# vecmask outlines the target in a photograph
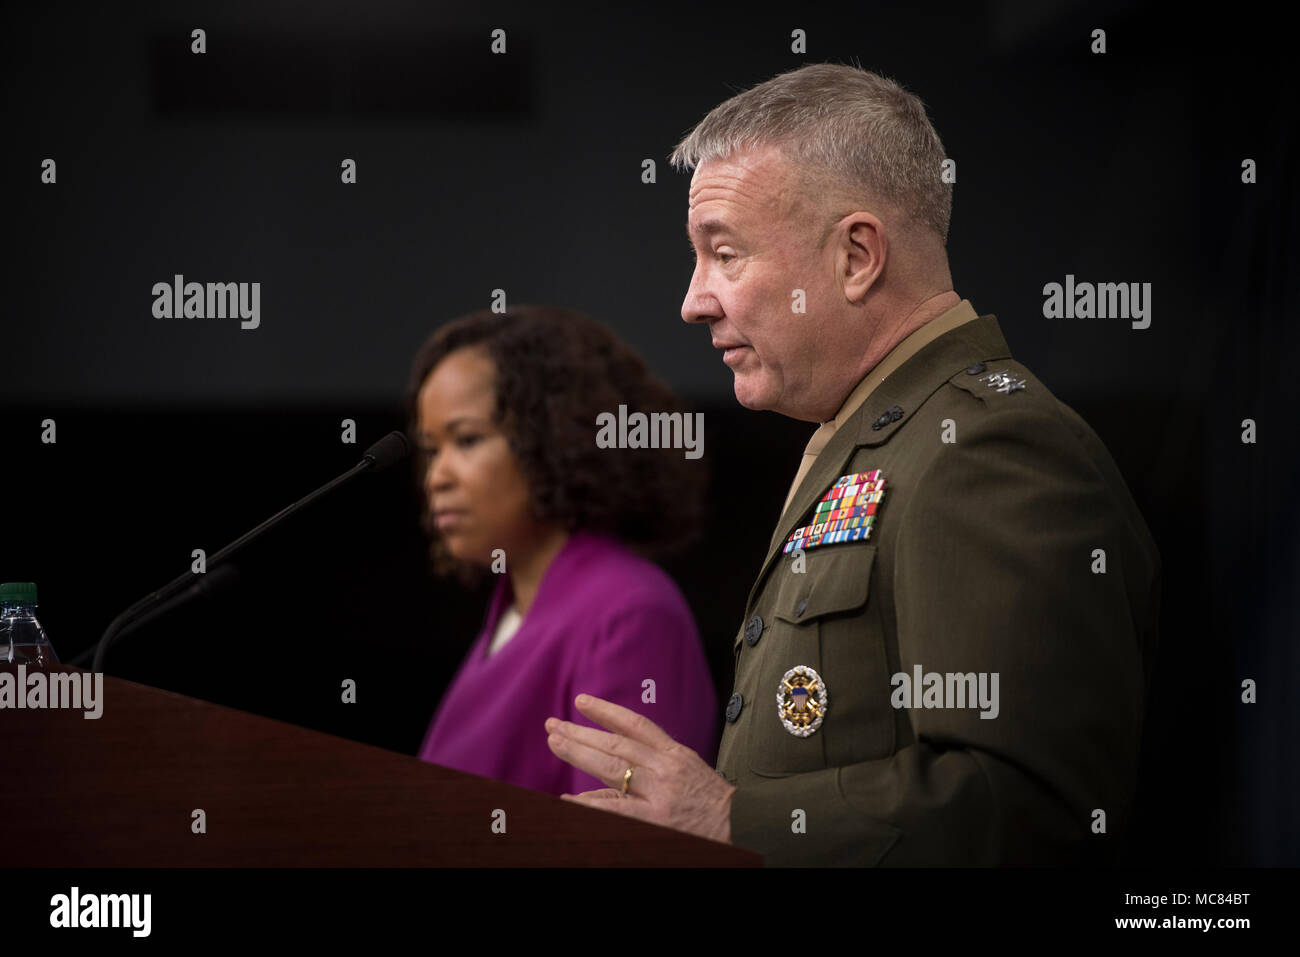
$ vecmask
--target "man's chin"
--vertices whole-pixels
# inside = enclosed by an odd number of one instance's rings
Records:
[[[763,411],[770,408],[769,398],[756,389],[748,388],[742,383],[741,378],[738,374],[732,388],[739,404],[750,411]]]

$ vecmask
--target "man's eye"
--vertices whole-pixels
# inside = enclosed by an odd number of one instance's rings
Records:
[[[728,261],[735,258],[732,254],[717,253],[716,256],[721,261]]]

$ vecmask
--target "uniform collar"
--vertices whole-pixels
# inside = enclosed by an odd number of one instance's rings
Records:
[[[969,299],[962,299],[957,305],[919,327],[894,346],[863,378],[848,396],[834,417],[837,432],[876,388],[888,377],[930,342],[965,323],[979,318]]]
[[[805,520],[826,488],[847,471],[848,463],[858,448],[884,445],[918,408],[949,379],[976,363],[1008,358],[1011,354],[994,314],[963,321],[927,341],[876,386],[836,430],[818,456],[778,524],[766,558],[749,599],[751,604],[760,584],[791,533]]]

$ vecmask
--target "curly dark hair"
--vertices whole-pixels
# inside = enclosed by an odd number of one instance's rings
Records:
[[[596,445],[597,416],[625,405],[628,412],[661,412],[689,414],[669,388],[651,373],[642,359],[603,324],[577,311],[556,306],[518,305],[500,314],[485,310],[462,316],[439,327],[415,355],[405,403],[409,435],[418,442],[418,393],[430,373],[450,352],[469,347],[485,348],[495,368],[495,422],[503,431],[527,481],[534,518],[559,524],[571,533],[580,530],[611,535],[645,557],[656,558],[693,541],[701,528],[708,475],[703,459],[686,460],[681,449],[602,449]],[[452,557],[434,524],[422,491],[421,526],[430,539],[430,556],[435,573],[474,581],[479,571]],[[426,456],[413,456],[416,485],[422,487]]]

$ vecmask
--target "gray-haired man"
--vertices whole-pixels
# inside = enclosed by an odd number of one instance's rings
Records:
[[[1156,640],[1159,554],[1113,462],[1095,432],[1012,357],[994,315],[981,316],[953,290],[945,249],[951,202],[944,151],[920,101],[888,79],[851,67],[822,64],[781,75],[717,106],[673,152],[674,165],[694,168],[687,221],[697,263],[681,312],[685,321],[707,323],[742,405],[817,423],[734,640],[736,671],[716,771],[642,717],[605,702],[579,698],[579,708],[613,734],[548,719],[552,751],[611,786],[571,799],[761,851],[769,864],[972,864],[1081,862],[1107,858],[1131,810],[1146,684]]]

